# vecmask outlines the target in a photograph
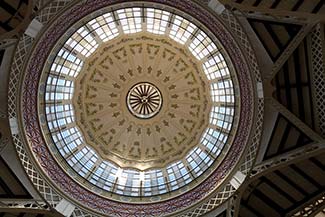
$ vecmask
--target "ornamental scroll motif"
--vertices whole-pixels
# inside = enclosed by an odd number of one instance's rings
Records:
[[[131,165],[140,170],[151,168],[161,167],[179,158],[185,154],[193,147],[198,144],[203,131],[208,126],[208,115],[211,109],[209,90],[204,73],[193,55],[184,47],[165,37],[149,36],[142,33],[138,37],[128,36],[119,37],[108,44],[104,44],[91,56],[87,59],[80,73],[77,78],[74,96],[74,106],[77,124],[84,133],[86,140],[103,158],[113,160],[122,166]],[[140,119],[136,117],[128,110],[127,99],[128,92],[139,82],[148,82],[154,85],[161,92],[163,103],[158,113],[150,119]]]

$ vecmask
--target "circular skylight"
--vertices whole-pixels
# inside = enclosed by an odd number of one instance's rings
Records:
[[[83,183],[87,182],[99,189],[119,195],[134,197],[148,197],[166,194],[181,189],[185,186],[196,186],[198,180],[212,172],[225,155],[231,144],[236,124],[234,117],[236,108],[234,84],[236,80],[230,61],[225,51],[216,40],[212,41],[207,30],[187,19],[173,12],[154,8],[134,7],[119,9],[104,13],[87,21],[69,34],[69,38],[63,37],[58,45],[58,49],[47,76],[44,107],[49,133],[48,138],[58,162],[64,167],[69,167],[81,178],[75,178]],[[105,114],[119,117],[118,111],[113,110],[115,94],[122,114],[124,108],[139,120],[127,119],[133,126],[148,134],[135,141],[137,131],[133,134],[126,134],[128,130],[127,126],[116,133],[112,129],[105,131],[111,125],[118,124],[123,125],[122,120],[112,121],[106,126],[94,125],[105,121]],[[138,156],[130,151],[138,147],[141,153],[141,143],[146,143],[147,156],[151,156],[150,151],[156,149],[158,157],[146,161],[147,157],[142,153]],[[166,76],[160,76],[158,68],[160,59],[169,59],[168,55],[175,55],[175,61],[164,65]],[[120,69],[120,74],[95,62],[106,56],[106,61]],[[84,127],[92,117],[91,108],[105,111],[94,119],[93,127]],[[127,152],[119,151],[120,140],[115,143],[111,142],[116,138],[129,138],[132,142],[125,142]],[[129,81],[126,92],[109,91],[123,84],[117,79]],[[92,97],[103,96],[105,101],[103,105],[101,99],[91,101],[92,91],[101,91],[101,89],[107,91]],[[142,49],[149,53],[146,59],[140,54],[133,54],[131,48]],[[167,146],[179,148],[170,155],[164,152]],[[170,52],[154,51],[161,43]],[[101,141],[98,131],[112,135]],[[143,43],[144,47],[138,48],[135,43],[130,45],[132,40]],[[125,64],[130,64],[130,71],[123,68]],[[130,43],[123,46],[129,50],[121,51],[123,43]],[[137,75],[133,78],[129,73],[136,71]],[[190,132],[192,126],[192,131],[200,132],[197,136]],[[153,43],[145,42],[149,38],[153,39]],[[95,75],[101,75],[103,79],[96,79]],[[120,62],[126,57],[127,63]],[[121,44],[121,49],[113,50]],[[175,79],[174,84],[167,79]],[[168,141],[164,146],[163,138]],[[160,131],[164,136],[158,137]],[[186,71],[188,65],[191,71]],[[111,83],[105,87],[105,82]],[[197,109],[197,113],[190,110]],[[141,123],[149,120],[153,122]],[[163,113],[167,118],[162,118]],[[100,67],[104,68],[102,73]],[[146,67],[147,71],[142,70]]]

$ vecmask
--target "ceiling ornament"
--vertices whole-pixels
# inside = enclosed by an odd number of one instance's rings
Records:
[[[134,116],[139,118],[142,119],[147,119],[151,118],[157,114],[160,110],[162,105],[163,100],[162,97],[160,90],[154,85],[150,83],[146,82],[140,82],[132,87],[128,92],[126,99],[127,106],[129,110]]]

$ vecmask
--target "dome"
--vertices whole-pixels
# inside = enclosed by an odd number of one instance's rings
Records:
[[[242,162],[251,139],[255,105],[254,83],[247,61],[232,34],[219,19],[203,11],[201,6],[191,1],[176,2],[172,1],[131,2],[123,3],[104,1],[75,4],[65,11],[47,27],[42,37],[38,38],[27,65],[22,94],[23,122],[32,155],[51,184],[84,209],[102,215],[168,215],[180,212],[186,207],[197,205],[217,194],[230,180]]]

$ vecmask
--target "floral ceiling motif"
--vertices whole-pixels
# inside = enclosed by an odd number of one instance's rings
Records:
[[[152,168],[161,168],[172,162],[181,158],[192,148],[198,144],[203,131],[208,126],[209,113],[211,109],[211,99],[209,87],[203,71],[199,63],[190,52],[170,39],[151,35],[142,34],[135,36],[127,35],[116,39],[98,49],[85,63],[75,82],[74,103],[77,124],[84,133],[87,142],[105,159],[113,161],[123,167],[131,167],[141,170]],[[154,84],[161,92],[163,99],[161,111],[154,117],[150,119],[140,119],[128,112],[126,99],[129,89],[139,82],[148,82]]]

